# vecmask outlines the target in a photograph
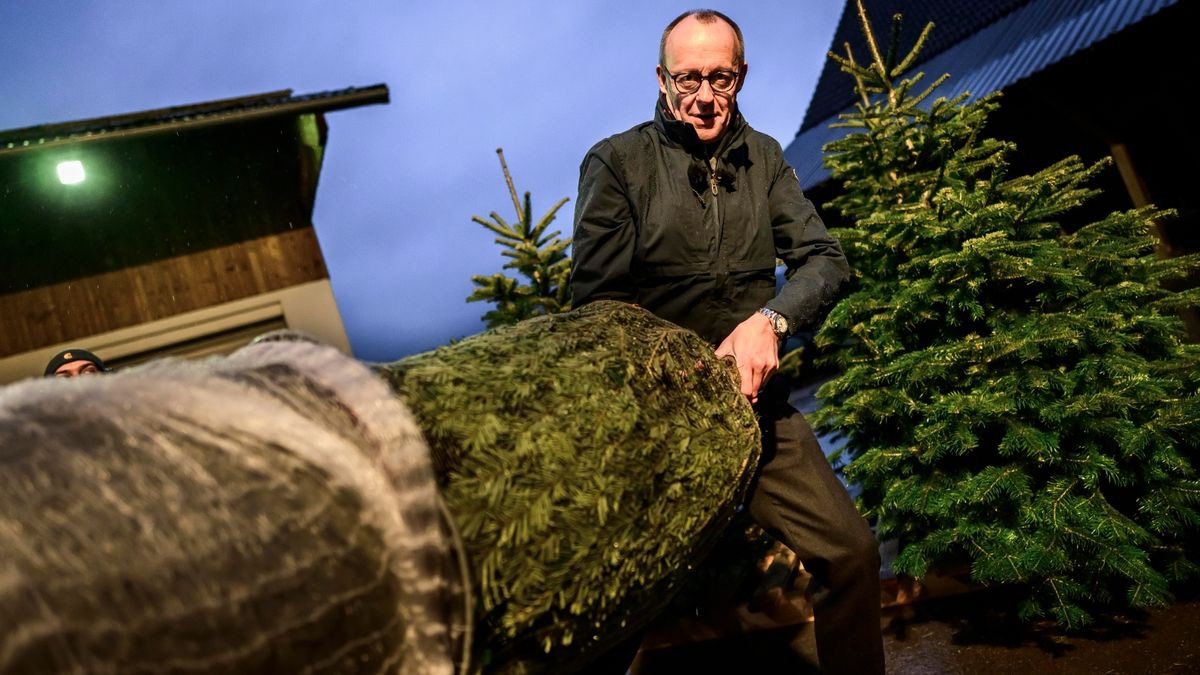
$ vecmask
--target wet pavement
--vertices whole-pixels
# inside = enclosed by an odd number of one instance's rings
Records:
[[[1070,636],[1047,626],[1020,626],[988,611],[986,596],[976,597],[969,595],[894,612],[885,630],[890,673],[932,674],[937,673],[1019,673],[1028,675],[1046,673],[1177,673],[1200,672],[1200,601],[1181,602],[1159,610],[1103,617],[1085,633]]]
[[[996,609],[996,596],[977,592],[888,609],[884,621],[887,672],[906,675],[998,673],[1043,674],[1083,674],[1200,673],[1200,600],[1193,598],[1159,610],[1103,617],[1086,633],[1069,636],[1046,625],[1029,627],[1016,624]],[[629,671],[634,675],[654,675],[672,673],[817,673],[811,622],[801,622],[786,626],[756,630],[714,638],[650,648],[643,647]]]

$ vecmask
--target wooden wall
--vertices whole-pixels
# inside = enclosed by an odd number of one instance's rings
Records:
[[[7,356],[90,335],[126,327],[323,278],[328,276],[313,228],[304,227],[233,244],[32,289],[0,295],[0,357]]]
[[[172,132],[169,127],[151,136],[103,138],[0,156],[0,295],[70,281],[309,226],[322,159],[320,123],[312,114]],[[56,165],[67,158],[83,162],[88,178],[77,185],[63,185],[57,178]]]

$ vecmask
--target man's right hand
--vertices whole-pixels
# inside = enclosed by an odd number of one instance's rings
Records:
[[[759,391],[779,366],[778,354],[779,346],[778,339],[768,318],[760,313],[755,313],[737,326],[716,349],[717,357],[734,356],[741,379],[741,391],[753,404],[757,403]]]

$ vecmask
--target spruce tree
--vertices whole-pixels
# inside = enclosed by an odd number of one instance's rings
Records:
[[[901,541],[895,570],[915,576],[968,563],[973,581],[1013,591],[1023,620],[1045,617],[1071,629],[1089,623],[1097,607],[1158,605],[1170,599],[1169,584],[1197,572],[1186,549],[1200,522],[1200,487],[1195,468],[1200,416],[1197,345],[1185,344],[1177,309],[1197,302],[1197,291],[1171,292],[1162,283],[1197,267],[1196,258],[1155,259],[1151,231],[1169,212],[1149,207],[1117,213],[1075,229],[1067,225],[1074,209],[1096,193],[1087,182],[1106,166],[1068,158],[1027,176],[1012,174],[1013,143],[985,137],[984,126],[999,97],[932,99],[944,76],[921,90],[921,73],[906,77],[932,27],[931,23],[903,59],[894,49],[881,53],[860,2],[859,15],[870,54],[867,64],[858,63],[847,44],[845,56],[829,54],[856,81],[860,102],[839,124],[853,132],[826,147],[826,163],[844,191],[831,203],[853,226],[834,230],[859,276],[857,289],[835,307],[815,341],[841,374],[820,388],[819,427],[847,437],[848,476],[863,487],[860,504],[877,522],[880,536]]]
[[[477,288],[466,300],[494,302],[497,306],[482,316],[489,328],[512,324],[535,316],[564,312],[570,308],[570,293],[569,289],[570,259],[565,252],[572,240],[559,238],[560,231],[546,232],[561,207],[569,200],[563,197],[535,223],[532,218],[531,193],[525,192],[523,203],[519,199],[501,149],[496,149],[518,219],[516,224],[510,224],[494,211],[488,220],[474,215],[472,220],[498,235],[494,242],[505,248],[500,254],[510,259],[503,268],[517,271],[522,278],[510,277],[502,273],[472,276]]]
[[[740,395],[736,367],[717,356],[700,337],[628,303],[597,301],[570,312],[538,317],[480,334],[432,351],[377,368],[411,410],[429,445],[444,498],[459,527],[475,581],[478,659],[490,673],[572,672],[652,620],[728,525],[754,473],[761,447],[760,431],[748,401]]]

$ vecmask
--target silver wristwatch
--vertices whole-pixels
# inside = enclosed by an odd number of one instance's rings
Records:
[[[787,338],[789,334],[789,324],[787,318],[781,314],[765,307],[758,309],[758,313],[767,317],[771,322],[772,328],[778,339],[783,340]]]

